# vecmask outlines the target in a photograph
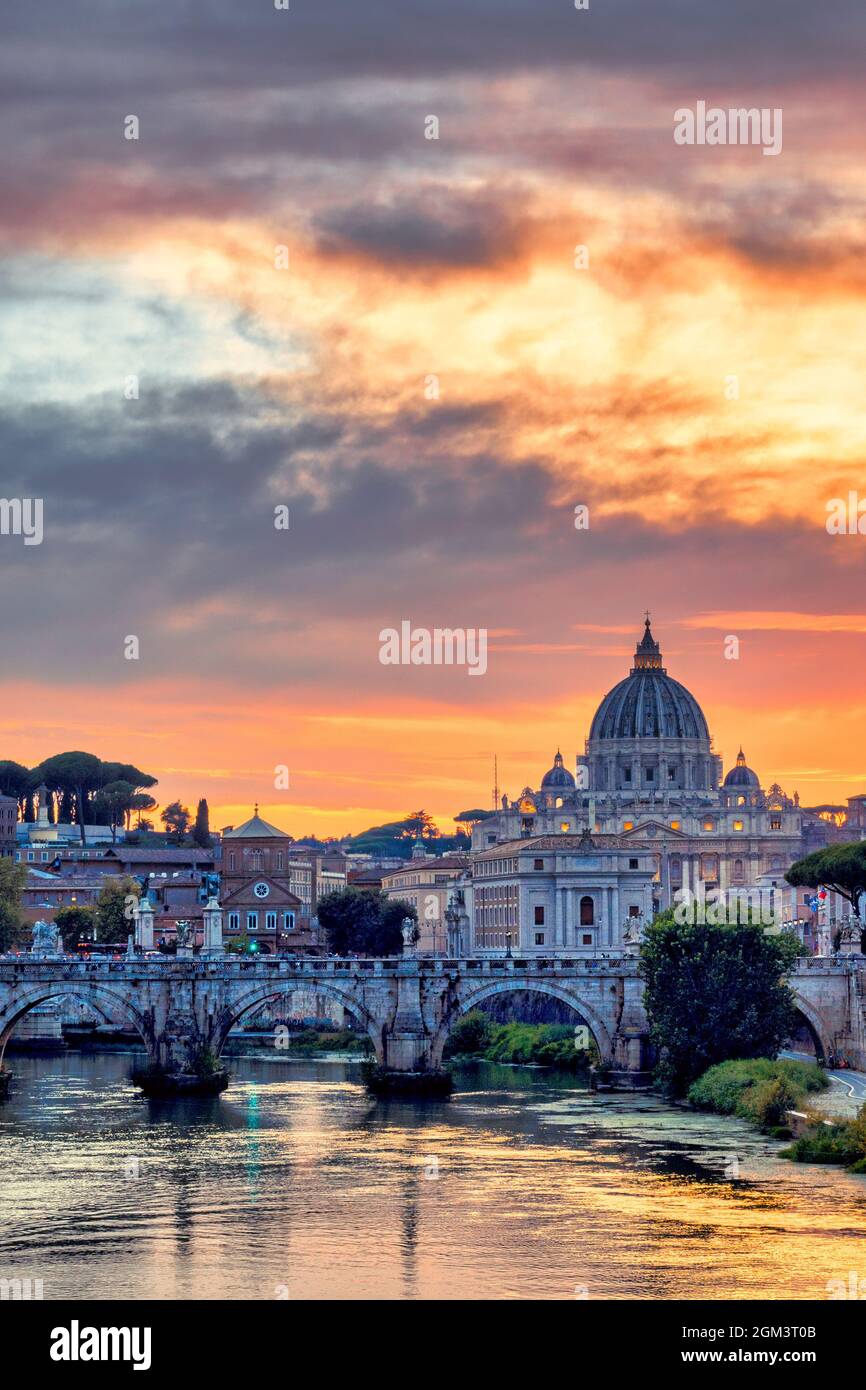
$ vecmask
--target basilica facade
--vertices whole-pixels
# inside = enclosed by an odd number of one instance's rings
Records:
[[[791,798],[775,783],[765,790],[741,750],[727,774],[713,745],[706,718],[694,695],[668,674],[648,617],[629,672],[602,700],[592,721],[584,751],[577,756],[573,774],[558,751],[538,790],[526,786],[515,801],[504,796],[494,815],[474,826],[473,855],[488,857],[495,848],[547,837],[589,836],[596,851],[630,851],[641,864],[652,864],[652,912],[674,904],[677,890],[708,891],[780,883],[791,862],[826,842],[827,826],[817,815],[801,807],[796,791]]]

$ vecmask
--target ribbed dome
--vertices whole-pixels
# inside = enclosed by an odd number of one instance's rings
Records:
[[[564,766],[562,754],[557,749],[553,767],[543,776],[541,788],[563,788],[575,789],[575,780],[573,776]]]
[[[756,773],[747,766],[744,753],[741,747],[738,755],[735,766],[729,771],[724,780],[724,787],[739,787],[760,788],[760,782]]]
[[[670,738],[689,738],[709,741],[709,730],[701,708],[688,690],[669,676],[662,665],[660,648],[653,639],[648,618],[643,637],[636,650],[634,667],[628,677],[617,684],[603,699],[593,719],[589,739]]]

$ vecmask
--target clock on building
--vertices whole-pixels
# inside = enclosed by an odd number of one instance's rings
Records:
[[[269,896],[270,888],[268,884],[264,882],[257,882],[253,888],[253,892],[256,897],[263,900]]]

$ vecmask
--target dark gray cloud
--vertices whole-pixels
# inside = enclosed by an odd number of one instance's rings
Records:
[[[350,253],[373,258],[391,266],[434,272],[439,268],[464,269],[490,268],[513,261],[521,252],[529,230],[529,218],[515,214],[515,207],[525,207],[526,196],[511,188],[467,192],[423,184],[405,193],[403,199],[377,203],[359,202],[326,210],[314,220],[319,249],[328,254]]]
[[[42,496],[45,504],[45,543],[28,548],[16,537],[0,538],[0,584],[20,598],[7,609],[4,631],[21,678],[117,679],[124,635],[139,634],[146,660],[133,674],[177,679],[227,676],[240,687],[288,689],[376,679],[376,632],[406,616],[419,623],[517,629],[531,642],[574,642],[573,623],[623,622],[623,564],[636,605],[681,614],[685,582],[693,609],[801,607],[804,611],[838,611],[840,565],[850,594],[864,565],[824,532],[819,499],[814,526],[770,520],[761,526],[731,525],[726,490],[694,484],[695,522],[686,529],[651,506],[643,519],[630,512],[601,517],[599,489],[575,475],[572,496],[595,509],[590,532],[574,532],[573,502],[542,460],[527,459],[507,467],[483,449],[466,447],[476,424],[485,431],[501,417],[497,403],[445,412],[408,413],[385,422],[360,421],[333,401],[298,416],[252,390],[218,383],[180,387],[123,408],[103,400],[78,408],[41,407],[6,413],[0,422],[5,495]],[[275,531],[272,507],[282,501],[291,508],[291,530]],[[354,640],[327,645],[334,622],[351,627]]]

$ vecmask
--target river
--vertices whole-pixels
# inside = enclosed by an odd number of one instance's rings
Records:
[[[648,1096],[593,1095],[576,1079],[540,1070],[483,1064],[457,1071],[457,1090],[449,1103],[376,1103],[354,1082],[358,1067],[346,1062],[233,1059],[231,1088],[217,1100],[158,1103],[143,1099],[128,1085],[129,1055],[72,1053],[59,1057],[10,1057],[16,1086],[0,1117],[0,1278],[41,1278],[44,1299],[508,1298],[576,1299],[827,1298],[827,1280],[866,1276],[866,1180],[827,1168],[794,1165],[776,1156],[781,1145],[764,1139],[739,1121],[675,1110]]]

